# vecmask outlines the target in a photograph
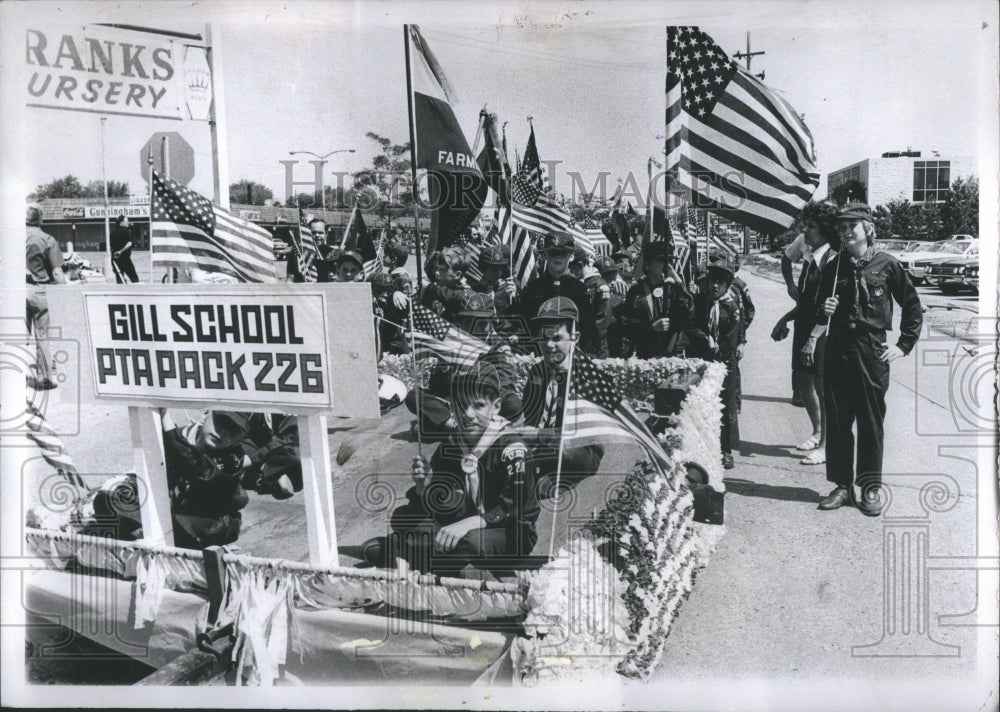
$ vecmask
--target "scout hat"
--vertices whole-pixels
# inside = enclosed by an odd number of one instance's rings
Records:
[[[357,251],[351,250],[347,250],[338,255],[334,261],[338,265],[345,260],[350,260],[355,262],[358,266],[363,268],[364,264],[362,256]]]
[[[557,252],[572,253],[574,249],[574,242],[572,237],[569,233],[560,231],[549,232],[545,237],[542,252]]]
[[[610,257],[606,256],[602,256],[596,261],[595,265],[596,269],[603,275],[619,271],[619,265]]]
[[[644,260],[648,261],[656,259],[668,262],[672,255],[673,247],[671,243],[664,241],[645,242],[642,252]]]
[[[734,266],[730,260],[724,256],[720,256],[716,261],[710,263],[707,267],[707,272],[715,271],[724,273],[731,281],[735,276],[735,270]]]
[[[509,266],[510,262],[510,250],[508,246],[504,245],[489,245],[481,249],[478,259],[478,263],[481,268],[485,266]]]
[[[553,297],[542,303],[537,314],[532,320],[533,322],[562,321],[577,321],[579,317],[579,312],[575,303],[570,299],[566,297]]]
[[[499,397],[501,387],[499,374],[495,366],[489,363],[478,361],[466,370],[461,371],[454,376],[451,383],[452,399],[465,404],[476,397],[494,398]]]
[[[872,220],[872,212],[870,207],[867,203],[851,202],[842,207],[835,217],[835,220]]]
[[[484,317],[492,317],[496,316],[493,299],[489,295],[475,292],[471,292],[464,296],[459,316]]]

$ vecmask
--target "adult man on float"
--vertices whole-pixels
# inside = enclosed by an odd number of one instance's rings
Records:
[[[118,283],[123,283],[122,274],[132,283],[138,283],[139,279],[131,258],[133,244],[131,235],[129,218],[123,214],[116,217],[116,227],[111,231],[110,238],[112,253],[112,259],[116,268],[116,279]]]
[[[628,333],[635,347],[637,357],[645,359],[678,355],[685,347],[687,340],[685,334],[691,318],[692,300],[686,289],[671,268],[667,273],[667,267],[671,260],[672,246],[667,242],[647,242],[643,248],[643,277],[631,287],[626,295],[622,312]]]
[[[49,315],[45,285],[65,283],[65,275],[62,269],[63,257],[58,242],[50,235],[41,230],[42,216],[41,207],[36,204],[29,204],[26,208],[26,280],[29,285],[36,285],[27,289],[26,304],[26,317],[29,330],[34,333],[37,349],[36,364],[39,389],[53,389],[57,385],[51,378],[51,357],[46,346],[49,326]]]
[[[549,233],[545,237],[542,250],[545,261],[545,270],[537,277],[528,282],[523,291],[521,299],[521,307],[523,316],[530,321],[537,316],[543,303],[555,297],[563,297],[569,299],[577,309],[576,323],[583,343],[590,341],[594,328],[594,316],[584,283],[568,273],[569,262],[573,254],[574,242],[570,234],[558,231]]]
[[[824,387],[827,426],[826,461],[826,478],[837,486],[819,503],[819,509],[832,511],[851,501],[866,515],[878,517],[884,504],[880,491],[884,442],[885,395],[889,384],[889,363],[910,352],[918,339],[922,325],[922,309],[917,291],[896,258],[873,247],[875,232],[870,206],[862,203],[848,203],[837,214],[837,228],[841,243],[840,254],[821,271],[820,298],[826,295],[819,318],[820,323],[829,322],[825,355]],[[894,345],[887,345],[887,332],[892,329],[893,299],[901,306],[900,335]],[[857,423],[857,464],[855,472],[855,438],[851,429]],[[862,490],[860,499],[855,495],[854,484]]]
[[[540,496],[551,496],[555,481],[558,463],[559,440],[563,435],[563,419],[570,366],[575,370],[580,363],[591,358],[577,348],[581,335],[577,330],[578,310],[573,301],[566,297],[554,297],[541,305],[533,322],[542,349],[542,361],[533,365],[529,370],[522,398],[526,436],[533,448]],[[604,453],[603,445],[595,444],[575,447],[563,447],[560,474],[561,481],[573,483],[598,472]]]

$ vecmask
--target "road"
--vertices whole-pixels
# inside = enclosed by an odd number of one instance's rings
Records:
[[[779,275],[745,274],[758,310],[743,363],[743,409],[740,419],[742,450],[726,482],[726,534],[674,625],[654,680],[679,682],[684,679],[839,679],[846,683],[912,677],[965,681],[976,672],[975,630],[941,625],[937,617],[976,610],[976,573],[967,571],[932,571],[922,584],[927,595],[929,627],[920,635],[912,628],[907,636],[883,632],[894,620],[883,614],[884,572],[906,578],[882,549],[893,524],[913,522],[927,535],[930,558],[976,555],[977,487],[977,439],[960,416],[971,395],[959,396],[948,384],[967,382],[961,373],[979,368],[965,350],[977,348],[973,342],[936,333],[923,339],[906,359],[894,363],[887,401],[885,472],[894,500],[883,518],[868,518],[852,507],[828,512],[817,510],[817,501],[831,490],[822,466],[799,465],[801,455],[791,449],[811,432],[806,412],[790,405],[790,339],[775,344],[768,335],[779,316],[792,306]],[[920,489],[935,479],[947,481],[953,494],[946,512],[929,512],[918,504]],[[987,379],[979,395],[989,404],[993,384]],[[990,424],[977,422],[979,432],[989,434]],[[864,650],[853,648],[881,641],[882,645]],[[885,599],[900,606],[899,593]],[[920,571],[922,556],[909,563]],[[911,657],[929,654],[955,657]],[[866,654],[902,657],[861,657]],[[921,288],[922,299],[932,290]]]

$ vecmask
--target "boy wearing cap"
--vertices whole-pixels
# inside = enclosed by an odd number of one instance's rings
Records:
[[[390,520],[392,534],[367,541],[361,546],[364,559],[378,566],[390,565],[399,556],[418,569],[453,576],[470,564],[486,569],[518,567],[518,558],[528,556],[537,541],[535,524],[540,510],[535,492],[531,454],[524,440],[500,416],[500,383],[495,370],[487,364],[476,364],[467,372],[458,374],[452,383],[451,398],[457,425],[455,432],[436,449],[429,462],[421,456],[414,457],[412,469],[414,484],[406,494],[408,502],[394,512]]]
[[[594,327],[594,315],[583,283],[567,272],[574,247],[573,237],[567,232],[552,232],[545,236],[543,251],[545,262],[545,270],[537,277],[532,279],[525,287],[522,294],[522,313],[525,319],[530,321],[536,317],[542,304],[549,299],[556,297],[566,297],[574,303],[578,312],[577,327],[584,342],[589,339]]]
[[[526,432],[533,444],[540,488],[548,494],[557,472],[559,439],[562,434],[562,423],[567,392],[567,379],[572,358],[574,370],[581,361],[589,361],[590,357],[575,347],[581,337],[576,328],[578,312],[575,304],[566,297],[555,297],[543,303],[534,321],[542,352],[542,361],[535,364],[529,369],[523,395],[523,401]],[[598,472],[604,453],[603,445],[593,445],[563,448],[560,475],[565,481],[574,482]]]
[[[909,353],[918,339],[922,325],[922,309],[917,291],[896,258],[874,247],[875,230],[869,205],[849,202],[837,215],[837,230],[841,243],[840,254],[823,268],[819,293],[821,308],[818,318],[820,323],[829,323],[825,354],[824,389],[827,428],[826,459],[826,478],[837,486],[818,504],[821,510],[832,510],[852,501],[865,515],[880,515],[884,502],[880,492],[884,441],[885,394],[888,388],[891,362]],[[892,346],[887,343],[887,332],[892,330],[893,300],[901,307],[900,336]],[[855,470],[855,438],[851,429],[857,427],[857,465]],[[860,487],[862,497],[856,498],[854,484]]]
[[[334,262],[336,273],[333,281],[340,282],[353,282],[356,278],[363,268],[363,257],[357,252],[352,250],[348,250],[341,253]]]
[[[464,275],[467,267],[466,254],[452,246],[435,252],[428,257],[425,271],[431,283],[424,287],[420,299],[421,304],[451,323],[457,324],[457,315],[471,290],[464,282]]]
[[[478,282],[470,282],[470,287],[477,292],[488,295],[492,298],[496,312],[500,316],[510,315],[516,312],[518,304],[518,289],[515,281],[510,278],[510,248],[506,245],[486,245],[480,252],[478,259],[478,267],[483,276],[482,280]]]
[[[622,311],[623,318],[638,357],[645,359],[678,355],[685,349],[687,340],[685,334],[691,318],[691,298],[672,270],[667,271],[671,256],[670,242],[647,242],[643,249],[643,274],[641,279],[631,287],[626,295]]]
[[[162,413],[163,440],[167,479],[170,495],[175,545],[184,548],[204,548],[208,546],[229,544],[237,540],[241,525],[241,511],[248,502],[248,498],[240,483],[244,459],[241,442],[249,430],[249,416],[241,412],[209,412],[204,421],[183,427],[176,426],[164,409]]]
[[[738,425],[737,386],[739,382],[739,360],[742,356],[745,339],[744,321],[740,299],[731,288],[734,270],[728,260],[722,259],[707,266],[707,273],[694,298],[694,313],[691,327],[688,332],[691,343],[690,356],[706,360],[725,363],[727,370],[721,393],[723,407],[721,437],[722,462],[725,469],[734,468],[733,451],[739,447],[740,438]]]

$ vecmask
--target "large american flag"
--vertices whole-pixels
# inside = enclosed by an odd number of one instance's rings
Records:
[[[566,415],[563,421],[562,434],[564,445],[571,443],[576,446],[614,441],[637,442],[650,460],[664,475],[672,468],[673,463],[637,413],[622,398],[621,393],[610,376],[596,366],[593,360],[579,352],[575,352],[572,364],[572,386],[566,406]]]
[[[710,36],[695,27],[667,27],[666,124],[666,165],[673,185],[687,188],[691,201],[731,220],[769,234],[779,233],[790,227],[819,184],[812,136],[802,119],[790,104],[729,58]]]
[[[207,198],[152,170],[151,235],[152,268],[199,268],[206,271],[227,274],[244,283],[276,282],[272,237],[266,230],[211,203]]]
[[[472,365],[489,348],[485,342],[468,334],[445,320],[423,305],[417,304],[413,306],[413,331],[415,354],[417,358],[430,355],[436,356],[448,363],[464,367]]]

